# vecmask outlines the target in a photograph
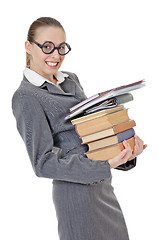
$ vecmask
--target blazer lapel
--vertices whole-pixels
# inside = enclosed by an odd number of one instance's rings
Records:
[[[76,92],[76,86],[75,82],[70,79],[68,78],[70,77],[67,77],[64,82],[61,83],[61,88],[63,89],[61,89],[57,86],[50,83],[46,82],[38,88],[45,89],[49,92],[49,93],[57,95],[70,96],[75,96]],[[24,76],[23,80],[24,84],[30,83],[29,82],[25,76]],[[38,87],[33,85],[31,86],[34,86],[36,88]]]
[[[42,89],[46,89],[47,87],[48,92],[52,94],[68,96],[72,96],[73,95],[74,97],[75,93],[75,83],[67,78],[63,83],[60,84],[61,88],[55,85],[51,84],[47,82],[44,83],[41,87]]]
[[[61,87],[64,92],[70,95],[75,95],[76,93],[76,85],[74,81],[69,79],[69,77],[67,77],[64,82],[61,83]]]

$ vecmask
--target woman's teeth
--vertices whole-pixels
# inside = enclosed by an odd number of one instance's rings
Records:
[[[46,62],[48,66],[53,66],[51,67],[56,66],[57,66],[58,62],[55,63],[51,62]]]

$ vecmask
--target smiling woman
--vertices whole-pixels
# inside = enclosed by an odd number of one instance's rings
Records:
[[[57,78],[56,80],[55,74],[58,70],[60,67],[64,59],[66,54],[71,50],[69,44],[65,43],[66,39],[66,35],[64,30],[62,26],[57,20],[50,18],[40,18],[40,19],[32,23],[28,32],[27,40],[25,43],[27,62],[27,67],[39,74],[50,81],[56,84],[57,82]]]
[[[36,176],[53,179],[53,199],[57,215],[60,240],[127,240],[129,239],[127,229],[122,211],[114,193],[111,183],[111,169],[124,164],[124,170],[129,170],[135,166],[136,162],[136,156],[140,154],[144,148],[143,141],[136,136],[135,147],[133,154],[130,146],[127,142],[123,142],[124,149],[118,156],[107,161],[93,161],[85,156],[85,152],[89,149],[83,144],[70,120],[65,120],[66,115],[71,107],[81,102],[87,98],[80,83],[76,74],[69,72],[58,71],[67,53],[71,50],[70,46],[66,42],[66,35],[64,30],[60,23],[56,20],[51,18],[41,18],[34,21],[29,30],[27,40],[25,44],[27,55],[27,66],[24,71],[24,77],[19,87],[15,92],[12,99],[12,103],[13,113],[16,119],[18,130],[25,144]]]

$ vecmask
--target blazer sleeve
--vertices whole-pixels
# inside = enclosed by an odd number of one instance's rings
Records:
[[[12,100],[12,105],[13,113],[16,119],[17,124],[17,128],[24,142],[35,173],[39,177],[49,178],[59,180],[82,183],[83,184],[90,184],[102,181],[107,178],[111,176],[110,166],[108,161],[104,162],[100,161],[93,161],[79,154],[74,154],[61,158],[59,149],[54,148],[54,140],[45,114],[42,107],[38,101],[34,96],[29,96],[19,93],[15,93]]]
[[[116,169],[124,171],[126,171],[130,170],[136,166],[137,158],[132,159],[131,161],[127,161],[125,164],[119,165],[119,166],[114,169]]]

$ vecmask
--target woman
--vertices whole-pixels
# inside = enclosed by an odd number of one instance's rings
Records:
[[[140,154],[146,146],[139,137],[135,136],[135,149],[133,154],[129,145],[126,141],[123,142],[125,149],[116,157],[105,162],[89,160],[84,154],[87,149],[87,145],[81,145],[81,141],[76,133],[75,129],[70,120],[66,121],[64,119],[70,107],[86,99],[85,95],[77,77],[74,73],[58,71],[67,53],[71,50],[70,46],[66,42],[66,35],[62,26],[57,20],[50,18],[40,18],[32,23],[28,32],[28,36],[25,45],[27,56],[27,66],[24,71],[24,77],[20,86],[14,94],[12,102],[13,112],[17,122],[17,128],[25,143],[35,173],[38,177],[53,178],[53,199],[56,210],[60,240],[127,240],[129,239],[123,215],[111,185],[111,173],[110,168],[116,168],[128,170],[135,166],[136,156]]]

